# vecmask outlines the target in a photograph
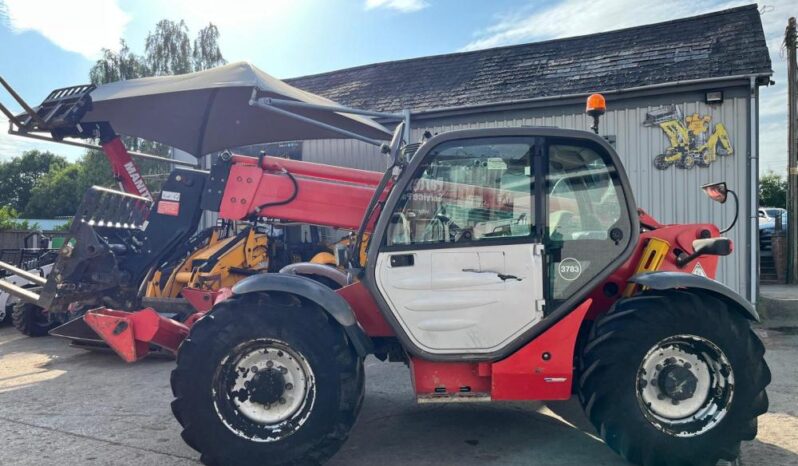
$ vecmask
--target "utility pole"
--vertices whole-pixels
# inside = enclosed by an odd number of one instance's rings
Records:
[[[788,134],[788,168],[787,177],[788,181],[787,202],[788,217],[787,234],[787,248],[788,252],[787,273],[787,284],[798,284],[798,66],[796,62],[796,47],[798,40],[798,33],[796,29],[796,17],[791,17],[788,21],[784,42],[788,57],[788,111],[789,115]]]

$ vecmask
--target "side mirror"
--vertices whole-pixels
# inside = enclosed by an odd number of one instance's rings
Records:
[[[703,255],[709,255],[726,256],[732,253],[732,243],[730,239],[723,237],[717,237],[715,238],[711,238],[694,240],[692,244],[694,249],[694,254]]]
[[[676,258],[676,265],[681,268],[691,261],[700,256],[705,255],[728,256],[733,250],[732,242],[730,239],[723,237],[716,237],[714,238],[700,239],[694,240],[692,244],[693,246],[694,252],[690,254],[683,254]]]
[[[705,185],[701,187],[710,199],[721,204],[725,203],[727,199],[728,195],[728,190],[725,182],[714,183]]]

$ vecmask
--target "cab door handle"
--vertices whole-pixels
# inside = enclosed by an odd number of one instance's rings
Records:
[[[414,254],[399,254],[390,256],[390,263],[391,267],[410,267],[414,265]]]
[[[504,281],[509,280],[513,280],[522,281],[522,279],[514,275],[507,274],[503,274],[498,272],[486,270],[481,270],[469,268],[465,268],[461,270],[464,272],[483,273],[487,273],[496,274],[498,278]]]

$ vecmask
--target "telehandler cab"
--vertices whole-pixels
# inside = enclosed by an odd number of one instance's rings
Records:
[[[210,465],[300,464],[325,462],[341,447],[356,420],[364,397],[364,357],[407,363],[419,403],[568,399],[575,393],[606,445],[634,464],[652,465],[711,464],[738,456],[741,441],[756,437],[758,416],[766,412],[770,372],[764,360],[764,346],[750,327],[759,318],[751,304],[714,279],[719,256],[731,253],[732,243],[712,224],[664,225],[638,210],[619,156],[604,139],[589,132],[549,128],[491,128],[449,132],[409,145],[410,113],[386,114],[345,108],[296,90],[247,65],[235,64],[185,77],[196,100],[221,102],[228,116],[218,121],[212,108],[205,114],[222,126],[268,115],[260,140],[296,139],[342,135],[381,145],[379,128],[354,114],[401,119],[386,150],[390,166],[381,177],[319,165],[230,155],[220,158],[209,174],[175,169],[164,191],[180,191],[179,212],[162,238],[148,239],[144,247],[166,247],[193,224],[187,220],[203,210],[217,211],[221,219],[320,223],[358,229],[349,247],[337,250],[338,261],[348,269],[348,284],[336,291],[310,279],[288,274],[257,274],[218,292],[186,291],[197,312],[182,324],[145,310],[131,313],[105,308],[89,310],[83,318],[127,361],[137,360],[154,344],[177,352],[177,364],[171,376],[173,413],[183,428],[182,437]],[[43,293],[60,303],[80,301],[102,286],[102,276],[136,271],[137,235],[150,235],[135,220],[124,250],[93,233],[91,214],[81,209],[75,222],[76,245],[58,258],[63,274],[51,274]],[[110,124],[141,116],[146,86],[174,89],[177,78],[154,78],[123,88],[130,111]],[[89,282],[67,280],[71,266],[96,253]],[[730,191],[720,184],[705,187],[712,199],[723,202]],[[216,129],[196,143],[198,148],[214,147],[214,140],[228,133]],[[591,98],[588,109],[597,132],[602,99]],[[231,91],[219,90],[220,73],[233,73]],[[164,133],[148,135],[170,145],[185,143]],[[204,81],[217,91],[211,100],[196,88]],[[158,218],[163,193],[153,208],[150,221]],[[121,310],[130,311],[135,303],[119,300]],[[368,234],[365,260],[358,254]],[[141,136],[131,124],[128,134]],[[185,106],[194,101],[184,92]]]

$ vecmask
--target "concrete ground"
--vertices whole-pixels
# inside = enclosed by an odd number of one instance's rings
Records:
[[[776,284],[764,284],[760,286],[759,295],[758,310],[761,315],[771,319],[788,319],[798,315],[798,285]]]
[[[111,354],[90,353],[68,347],[64,341],[50,337],[35,339],[23,337],[10,327],[0,329],[0,465],[197,465],[198,454],[181,441],[178,425],[170,411],[169,373],[175,362],[168,360],[148,360],[128,366]],[[501,465],[614,465],[625,464],[596,437],[573,401],[548,404],[520,403],[417,406],[412,396],[408,371],[402,364],[384,364],[370,358],[367,362],[367,392],[364,408],[348,442],[330,463],[335,466],[379,464],[385,466],[402,464],[429,465],[449,464],[468,465],[494,464]],[[770,323],[759,330],[768,348],[767,358],[774,375],[770,388],[770,412],[760,418],[760,437],[743,445],[742,465],[798,465],[798,333],[798,318]]]

